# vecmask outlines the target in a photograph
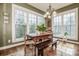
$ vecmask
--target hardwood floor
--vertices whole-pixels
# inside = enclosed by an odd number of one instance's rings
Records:
[[[50,47],[46,48],[44,51],[44,56],[79,56],[79,45],[75,44],[67,43],[63,44],[62,42],[58,42],[57,48],[56,51],[53,47],[53,49]],[[2,52],[2,54],[0,54],[0,55],[7,56],[24,56],[24,45],[20,46],[19,46],[15,48],[12,48],[3,52],[1,50],[0,52]],[[32,48],[31,47],[29,48],[28,46],[27,50],[28,50],[26,55],[28,56],[32,56]]]

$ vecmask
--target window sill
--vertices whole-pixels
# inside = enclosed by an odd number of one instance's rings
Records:
[[[8,49],[14,47],[19,46],[24,44],[24,42],[19,42],[21,43],[18,43],[6,46],[0,47],[0,50],[3,50]]]

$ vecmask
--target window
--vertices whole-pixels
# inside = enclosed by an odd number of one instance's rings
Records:
[[[69,37],[73,37],[74,39],[75,33],[75,24],[76,26],[75,21],[75,12],[70,13],[66,14],[63,16],[64,24],[64,31],[67,32]]]
[[[54,19],[54,27],[53,25],[54,29],[53,31],[54,35],[55,36],[60,36],[62,31],[61,27],[62,28],[61,20],[61,16],[56,16]]]
[[[26,22],[27,18],[26,20],[27,14],[25,11],[18,8],[13,9],[14,13],[13,14],[12,27],[13,29],[12,30],[13,32],[11,33],[14,33],[13,38],[14,39],[13,42],[23,41],[23,37],[24,37],[26,30],[26,24],[27,20]],[[16,40],[15,41],[15,39],[16,39]]]
[[[36,20],[36,15],[32,14],[29,14],[28,19],[28,33],[31,34],[35,34],[36,32],[36,22],[37,18]]]
[[[42,16],[38,16],[38,25],[43,24],[45,24],[45,21],[43,17]]]
[[[36,26],[41,24],[45,24],[45,21],[43,17],[41,16],[29,13],[28,20],[28,33],[31,34],[36,34]]]
[[[36,32],[36,26],[39,24],[45,23],[45,21],[42,15],[30,10],[16,5],[12,4],[12,42],[17,42],[25,40],[24,39],[24,35],[28,33],[29,34],[35,34]]]
[[[68,34],[68,38],[71,39],[77,40],[75,39],[76,37],[76,10],[75,9],[73,10],[67,11],[59,14],[56,16],[54,16],[53,21],[53,30],[54,36],[59,37],[63,37],[65,32],[69,33]]]
[[[24,11],[20,10],[16,9],[18,10],[15,10],[15,30],[16,38],[22,38],[24,35],[25,31],[25,27],[26,25],[24,19],[25,21],[24,17],[25,13],[24,15]]]

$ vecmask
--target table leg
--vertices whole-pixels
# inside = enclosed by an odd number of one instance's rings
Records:
[[[57,47],[57,41],[55,44],[55,50]]]
[[[35,51],[34,56],[36,56],[36,48],[35,46],[34,51]]]
[[[43,49],[38,49],[38,56],[43,56]]]

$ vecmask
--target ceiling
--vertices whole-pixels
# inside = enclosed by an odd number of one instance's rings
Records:
[[[28,3],[31,5],[43,11],[46,11],[48,9],[49,3]],[[55,10],[63,7],[69,5],[73,3],[51,3],[52,8],[56,9]]]

